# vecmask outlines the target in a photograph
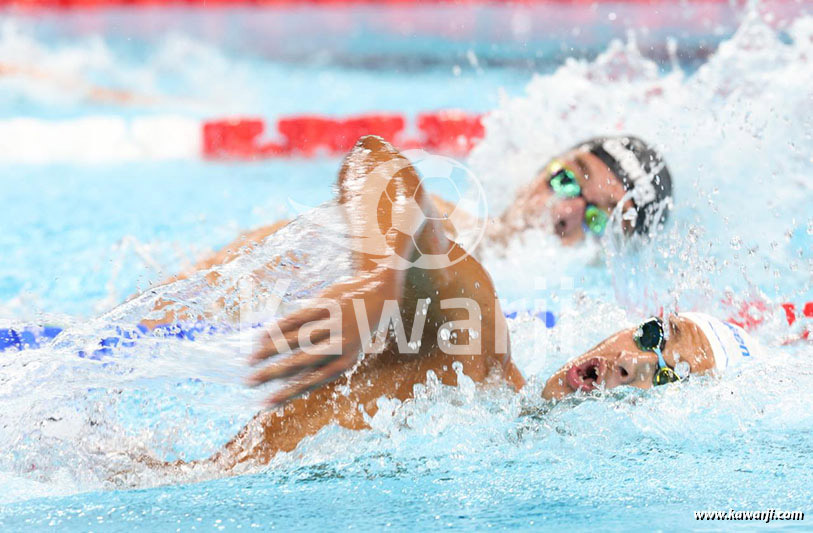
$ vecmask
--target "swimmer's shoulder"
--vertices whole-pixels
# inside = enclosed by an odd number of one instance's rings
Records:
[[[243,233],[231,243],[200,262],[195,266],[194,270],[206,270],[216,266],[227,264],[243,254],[251,252],[254,248],[263,242],[266,238],[275,233],[287,225],[290,221],[286,220],[282,220],[270,225],[260,227]]]

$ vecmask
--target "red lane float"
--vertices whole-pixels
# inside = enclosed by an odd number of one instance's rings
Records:
[[[173,6],[218,7],[239,5],[250,6],[280,6],[302,4],[329,5],[356,4],[458,4],[480,4],[489,3],[494,0],[0,0],[0,5],[23,7],[56,8],[118,7],[123,6]],[[514,0],[518,4],[592,4],[594,0]],[[677,3],[681,0],[615,0],[624,3],[644,3],[648,4],[667,3]],[[694,3],[728,3],[730,0],[693,0]]]
[[[763,301],[758,301],[745,302],[741,303],[735,314],[729,317],[728,321],[735,324],[749,331],[755,329],[764,323],[770,311],[770,306]],[[803,317],[808,318],[813,318],[813,301],[805,303],[801,308],[801,312],[797,311],[797,306],[792,303],[782,303],[781,306],[785,313],[785,318],[789,326],[793,326],[797,321]],[[809,326],[801,332],[800,338],[809,340],[811,336],[811,329]],[[732,302],[723,302],[729,304]]]
[[[371,114],[341,119],[313,116],[290,117],[281,119],[277,122],[277,130],[285,140],[283,146],[288,153],[307,157],[323,152],[330,154],[342,154],[347,152],[361,136],[371,134],[396,142],[406,124],[405,118],[399,115]]]
[[[788,325],[791,326],[802,316],[809,318],[813,318],[813,301],[805,303],[802,309],[801,314],[797,313],[795,304],[789,303],[784,303],[782,306],[785,312]],[[811,329],[807,327],[801,334],[801,338],[806,339],[810,339]]]
[[[424,145],[427,149],[444,152],[455,153],[468,153],[473,147],[476,142],[483,138],[484,130],[480,116],[468,115],[458,111],[444,111],[437,113],[425,113],[418,116],[417,121],[418,129],[425,134]]]
[[[229,119],[217,121],[204,122],[202,139],[204,156],[210,158],[224,158],[245,159],[254,157],[258,149],[257,140],[265,129],[264,121],[260,119]]]
[[[202,146],[203,156],[208,159],[223,159],[238,160],[280,157],[313,157],[319,155],[342,155],[350,149],[359,137],[370,134],[381,136],[402,148],[422,147],[434,151],[463,156],[483,137],[484,131],[480,115],[451,110],[419,114],[414,123],[419,134],[417,138],[403,138],[408,121],[402,114],[367,114],[341,118],[312,115],[292,116],[279,119],[276,124],[276,130],[280,137],[278,141],[261,141],[266,129],[266,122],[259,118],[232,118],[206,121],[203,125]]]

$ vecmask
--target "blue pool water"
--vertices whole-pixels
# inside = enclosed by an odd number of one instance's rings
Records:
[[[270,117],[301,112],[344,114],[374,110],[414,112],[451,107],[489,114],[485,138],[466,161],[484,186],[492,213],[500,213],[520,185],[553,153],[591,135],[624,130],[659,143],[674,175],[676,207],[665,236],[643,251],[621,250],[611,244],[565,249],[543,235],[529,235],[509,245],[510,254],[484,249],[483,260],[510,306],[523,307],[522,297],[540,300],[557,314],[558,324],[540,339],[538,322],[523,316],[510,321],[514,357],[531,384],[521,393],[476,388],[466,380],[456,389],[429,382],[406,404],[383,400],[368,432],[328,427],[270,464],[227,479],[214,472],[155,474],[131,458],[142,453],[168,460],[205,458],[219,449],[253,416],[264,393],[241,385],[247,372],[238,339],[227,334],[196,341],[154,339],[101,361],[79,359],[76,352],[140,310],[139,302],[116,305],[233,239],[239,231],[294,214],[294,204],[316,205],[331,198],[337,158],[220,164],[191,159],[95,162],[0,162],[0,326],[49,321],[67,327],[69,335],[51,346],[0,357],[0,526],[8,530],[343,529],[536,529],[669,530],[702,527],[691,511],[773,508],[811,512],[813,389],[810,343],[779,347],[788,330],[777,304],[813,301],[813,20],[799,4],[762,7],[757,14],[726,5],[712,17],[691,4],[673,8],[658,27],[640,27],[641,8],[608,5],[592,8],[443,7],[446,19],[427,7],[347,8],[246,11],[99,11],[38,18],[7,11],[0,22],[0,62],[26,62],[65,78],[80,72],[95,83],[131,88],[156,99],[127,107],[90,101],[82,88],[17,77],[0,80],[0,121],[17,117],[67,121],[87,116],[133,117],[175,115],[196,119],[240,113]],[[766,357],[737,374],[649,391],[616,391],[550,406],[539,398],[542,382],[564,361],[658,308],[701,309],[726,317],[738,303],[759,298],[770,303],[766,323],[754,333],[768,348]],[[804,529],[808,521],[773,526]]]

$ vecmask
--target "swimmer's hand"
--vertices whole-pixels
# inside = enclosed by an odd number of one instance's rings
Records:
[[[375,331],[386,300],[398,300],[402,284],[396,271],[383,268],[369,272],[364,272],[350,281],[334,285],[321,294],[317,301],[328,302],[326,306],[307,307],[286,317],[277,323],[273,332],[267,332],[262,336],[260,347],[252,354],[250,362],[255,365],[272,358],[271,363],[257,371],[249,378],[249,384],[257,386],[276,380],[285,380],[283,386],[269,397],[266,403],[270,408],[281,405],[336,378],[355,365],[364,350],[360,331]],[[357,324],[357,309],[366,312],[367,324]],[[287,357],[280,357],[290,352]]]
[[[330,304],[310,306],[281,320],[272,334],[266,335],[252,359],[254,364],[273,358],[271,364],[253,374],[248,381],[255,386],[277,379],[285,379],[285,385],[268,399],[268,403],[273,406],[282,404],[337,377],[355,365],[362,351],[362,338],[377,330],[386,300],[402,301],[406,271],[399,265],[414,252],[415,246],[412,236],[396,231],[392,227],[413,228],[416,234],[422,231],[424,218],[420,209],[411,209],[412,202],[382,202],[382,198],[412,198],[423,207],[427,206],[428,198],[421,188],[418,173],[407,159],[380,137],[368,136],[360,139],[345,159],[338,177],[339,202],[344,208],[350,235],[363,239],[365,251],[356,253],[356,273],[350,281],[335,284],[318,296]],[[357,321],[357,311],[366,313],[366,319]],[[278,356],[289,351],[293,354],[283,359]]]

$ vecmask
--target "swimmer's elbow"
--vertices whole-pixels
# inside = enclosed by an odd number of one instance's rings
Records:
[[[503,375],[506,382],[513,387],[516,392],[526,385],[526,380],[509,355],[506,355],[507,360],[503,365]]]

